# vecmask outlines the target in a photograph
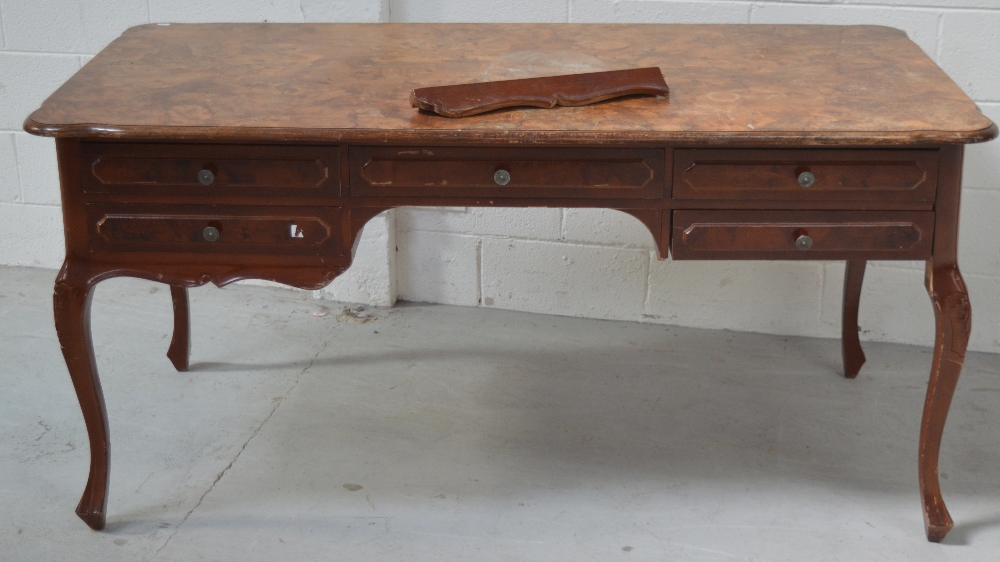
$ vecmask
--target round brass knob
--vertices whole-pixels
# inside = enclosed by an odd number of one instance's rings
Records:
[[[215,178],[214,174],[211,170],[203,169],[198,172],[197,177],[198,181],[204,185],[209,185],[213,183]]]
[[[214,242],[220,239],[220,231],[216,227],[208,226],[203,231],[203,236],[206,241],[210,242]]]
[[[798,175],[797,179],[798,183],[801,187],[806,188],[812,187],[815,183],[815,176],[812,172],[804,171]]]
[[[795,244],[796,248],[800,250],[809,250],[813,245],[813,241],[811,237],[807,235],[801,235],[796,239]]]
[[[502,169],[494,172],[494,179],[495,183],[502,186],[506,185],[510,182],[511,178],[510,173],[507,171]]]

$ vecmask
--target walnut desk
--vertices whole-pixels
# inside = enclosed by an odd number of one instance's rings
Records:
[[[350,267],[359,231],[375,214],[399,206],[605,207],[631,214],[651,230],[661,258],[692,259],[844,260],[848,263],[844,293],[843,338],[845,375],[854,377],[865,360],[857,335],[857,312],[866,260],[926,260],[926,284],[936,316],[936,340],[920,435],[918,472],[928,539],[939,542],[953,525],[939,490],[937,468],[940,439],[968,342],[971,308],[956,259],[963,144],[991,140],[998,129],[920,49],[898,30],[872,26],[329,24],[155,24],[131,28],[94,58],[25,121],[27,132],[56,137],[67,253],[54,290],[55,325],[89,433],[91,472],[76,513],[95,530],[105,525],[109,458],[108,422],[89,332],[89,310],[94,284],[113,276],[134,276],[170,284],[176,322],[168,356],[179,371],[188,368],[189,336],[187,287],[258,277],[304,288],[321,288]],[[456,120],[416,111],[408,103],[414,87],[649,66],[659,67],[671,88],[669,98],[637,97],[585,107],[504,110]]]

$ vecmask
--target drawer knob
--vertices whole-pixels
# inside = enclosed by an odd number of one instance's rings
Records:
[[[809,250],[813,245],[813,241],[811,237],[807,235],[801,235],[796,239],[795,244],[796,248],[800,250]]]
[[[805,171],[798,175],[797,179],[798,183],[801,187],[806,188],[812,187],[815,183],[815,177],[813,173]]]
[[[494,179],[495,183],[502,186],[506,185],[511,181],[511,177],[509,172],[501,169],[494,173]]]
[[[220,231],[216,227],[208,226],[203,231],[203,236],[206,241],[210,242],[214,242],[220,239]]]
[[[213,183],[215,178],[214,174],[211,170],[205,169],[201,169],[197,175],[198,181],[204,185],[209,185]]]

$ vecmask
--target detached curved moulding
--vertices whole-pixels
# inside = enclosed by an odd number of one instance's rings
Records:
[[[654,67],[508,80],[419,88],[411,92],[410,100],[412,107],[436,113],[449,118],[462,118],[504,108],[526,106],[530,107],[553,108],[558,105],[565,106],[581,106],[630,95],[649,95],[668,96],[669,89],[659,68]]]

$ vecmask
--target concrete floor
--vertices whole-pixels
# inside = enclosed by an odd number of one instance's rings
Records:
[[[93,308],[94,337],[112,429],[112,474],[107,531],[93,533],[72,513],[87,476],[88,448],[82,418],[57,344],[51,318],[52,270],[0,267],[0,476],[0,559],[5,560],[829,560],[995,560],[1000,527],[1000,356],[971,353],[955,399],[942,450],[942,486],[957,526],[942,545],[925,542],[917,487],[916,446],[930,354],[928,348],[868,343],[868,363],[854,382],[840,376],[839,341],[556,317],[475,308],[406,304],[357,318],[301,292],[250,286],[192,289],[193,347],[191,372],[177,374],[165,357],[171,324],[166,286],[124,278],[99,285]]]

